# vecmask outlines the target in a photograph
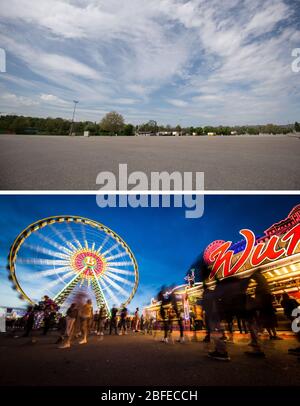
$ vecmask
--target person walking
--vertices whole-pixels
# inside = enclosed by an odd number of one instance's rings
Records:
[[[110,327],[109,331],[109,335],[112,335],[112,331],[114,328],[115,334],[116,335],[118,335],[117,320],[117,314],[118,310],[116,306],[114,304],[113,307],[111,310]]]
[[[54,325],[55,321],[56,314],[59,308],[58,307],[56,303],[46,295],[41,303],[41,306],[44,312],[44,316],[43,323],[44,321],[43,335],[47,335],[48,332],[53,325]]]
[[[34,324],[35,318],[35,310],[33,306],[29,306],[26,313],[24,317],[25,321],[25,325],[23,337],[27,337],[30,335],[31,335]]]
[[[82,306],[79,312],[80,322],[82,337],[81,341],[79,341],[79,344],[86,344],[89,330],[91,322],[93,319],[93,311],[92,302],[89,298],[86,303]]]
[[[122,334],[126,335],[127,333],[127,320],[128,311],[126,307],[124,306],[121,311],[120,318],[120,334]]]
[[[103,306],[101,306],[99,311],[98,320],[98,324],[96,329],[98,337],[99,336],[104,336],[104,330],[106,318],[106,314],[105,307]]]
[[[277,334],[276,327],[277,329],[277,323],[276,310],[273,305],[273,297],[271,293],[266,292],[262,291],[257,293],[257,297],[259,301],[260,306],[259,313],[259,319],[261,327],[266,328],[267,331],[271,340],[282,340]]]
[[[65,332],[64,337],[65,335],[65,342],[58,348],[70,348],[71,344],[71,340],[74,334],[75,328],[75,323],[78,316],[78,310],[77,305],[76,303],[72,303],[70,307],[68,309],[66,313],[66,325]]]
[[[282,296],[281,305],[284,311],[285,316],[291,321],[293,320],[293,318],[292,314],[293,310],[299,306],[299,305],[296,299],[292,298],[286,292],[282,294]]]
[[[93,316],[93,319],[91,328],[91,332],[96,333],[97,333],[97,329],[99,324],[99,311],[97,310]]]
[[[134,315],[134,330],[135,332],[139,332],[140,321],[139,312],[139,308],[137,307],[135,312]]]

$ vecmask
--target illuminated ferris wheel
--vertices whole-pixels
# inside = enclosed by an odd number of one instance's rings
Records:
[[[84,293],[92,298],[97,307],[105,306],[107,313],[112,306],[128,305],[135,293],[138,285],[138,270],[137,263],[132,252],[126,243],[114,232],[107,227],[96,221],[77,216],[57,216],[45,218],[34,223],[23,230],[15,240],[10,250],[9,257],[9,264],[10,278],[22,298],[33,304],[39,301],[42,296],[48,295],[58,304],[63,306],[69,304],[76,294]]]

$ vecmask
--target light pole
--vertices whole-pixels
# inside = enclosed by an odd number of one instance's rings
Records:
[[[70,130],[69,135],[72,135],[73,131],[74,121],[75,116],[76,106],[79,101],[73,100],[74,106],[73,114],[72,119]]]

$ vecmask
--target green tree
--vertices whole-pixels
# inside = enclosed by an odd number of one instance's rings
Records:
[[[91,135],[92,134],[96,134],[98,131],[98,127],[96,123],[88,122],[87,122],[84,128],[84,131],[89,131]]]
[[[294,128],[296,132],[300,132],[300,124],[297,122],[295,122]]]
[[[120,133],[124,128],[124,119],[122,115],[114,111],[107,113],[102,119],[100,123],[100,126],[101,130],[116,134]]]
[[[177,134],[180,134],[181,136],[182,129],[180,125],[178,125],[175,127],[175,131],[179,133]]]
[[[131,124],[126,124],[124,127],[124,135],[129,136],[135,135],[134,134],[134,126]]]
[[[197,135],[203,135],[203,128],[202,127],[198,127],[194,130],[196,130]]]
[[[13,121],[10,127],[11,130],[17,134],[21,134],[30,126],[30,122],[29,121],[26,117],[20,116],[21,117],[16,117]]]

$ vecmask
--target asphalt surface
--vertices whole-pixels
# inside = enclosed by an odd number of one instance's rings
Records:
[[[96,178],[99,172],[108,171],[118,174],[119,163],[128,163],[128,172],[143,171],[149,176],[151,171],[205,172],[205,190],[300,190],[300,141],[299,137],[275,136],[219,137],[88,137],[0,135],[0,190],[99,190],[100,186],[96,185]]]
[[[55,335],[47,337],[38,337],[36,343],[32,344],[28,338],[15,338],[0,335],[0,385],[28,385],[79,386],[83,385],[94,386],[142,385],[147,386],[163,385],[224,386],[234,385],[241,386],[245,385],[256,386],[289,386],[300,385],[300,363],[297,357],[287,354],[287,349],[298,344],[291,338],[276,342],[267,340],[263,344],[266,355],[266,359],[253,359],[244,354],[244,350],[250,350],[247,345],[248,339],[240,339],[236,344],[227,344],[232,361],[226,362],[218,361],[208,358],[209,344],[189,341],[185,343],[164,344],[151,336],[105,336],[102,342],[96,337],[90,337],[88,345],[80,345],[76,343],[69,349],[58,349],[54,343]]]

